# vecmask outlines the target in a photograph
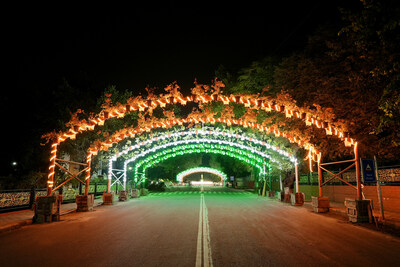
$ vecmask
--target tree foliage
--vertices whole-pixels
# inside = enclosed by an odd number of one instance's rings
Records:
[[[221,76],[226,85],[225,91],[239,93],[255,93],[267,96],[287,95],[299,106],[317,112],[322,110],[331,121],[345,129],[358,141],[363,156],[378,156],[394,160],[400,153],[400,96],[399,83],[400,49],[400,10],[398,1],[361,0],[359,10],[342,10],[342,21],[336,25],[321,25],[309,39],[305,48],[280,60],[267,58],[254,62],[248,67],[242,69],[236,75],[229,73],[223,68],[219,68],[216,74]],[[282,129],[297,129],[308,131],[314,144],[324,151],[326,159],[333,159],[347,156],[346,148],[333,149],[338,143],[333,140],[324,138],[322,133],[315,129],[307,129],[293,121],[283,119],[277,114],[259,111],[257,116],[258,123],[268,121],[272,124],[279,120]]]

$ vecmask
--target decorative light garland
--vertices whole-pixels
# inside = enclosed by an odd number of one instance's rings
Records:
[[[274,146],[269,143],[250,137],[243,135],[220,131],[216,131],[208,130],[210,131],[202,130],[190,130],[188,131],[184,131],[173,133],[166,134],[148,139],[130,147],[122,151],[117,153],[113,156],[112,156],[110,160],[116,161],[118,157],[127,154],[131,151],[135,150],[147,145],[151,145],[152,143],[157,141],[186,136],[202,135],[203,136],[221,136],[229,138],[233,138],[238,140],[247,141],[266,148],[267,150],[271,150],[275,151],[281,155],[288,158],[292,163],[296,164],[297,162],[296,158],[290,153],[286,151],[282,150],[277,146]],[[220,140],[212,139],[218,141]]]
[[[210,153],[226,155],[232,157],[234,157],[244,162],[254,166],[258,167],[261,173],[263,173],[263,164],[268,164],[260,155],[256,155],[250,152],[234,148],[228,145],[220,144],[195,143],[193,144],[184,144],[167,149],[149,156],[146,158],[138,162],[135,166],[135,182],[138,178],[138,170],[142,165],[146,164],[143,168],[143,170],[157,163],[177,155],[181,155],[193,153]],[[127,165],[134,160],[130,159],[124,162],[124,173],[126,174]],[[126,181],[126,176],[125,176],[123,181]],[[158,159],[162,156],[162,160]]]
[[[143,111],[149,107],[154,108],[158,106],[164,107],[166,104],[179,103],[184,106],[189,102],[194,102],[205,103],[221,101],[225,106],[231,103],[237,103],[244,104],[245,107],[250,108],[250,107],[262,109],[268,112],[274,110],[284,114],[288,118],[294,117],[303,120],[309,126],[313,124],[318,128],[325,129],[327,135],[335,135],[341,138],[345,138],[344,142],[346,146],[354,145],[356,141],[352,138],[350,138],[348,133],[339,130],[328,122],[315,118],[310,114],[305,113],[293,103],[291,103],[292,109],[277,102],[276,98],[268,100],[264,98],[258,98],[253,95],[235,95],[227,96],[215,94],[211,95],[203,94],[184,97],[178,92],[180,96],[175,97],[168,94],[162,95],[157,99],[148,99],[137,102],[134,97],[127,100],[129,104],[125,105],[118,104],[114,106],[103,109],[100,113],[89,118],[89,121],[83,120],[78,121],[67,131],[59,133],[57,141],[58,144],[69,138],[74,140],[78,133],[93,130],[96,125],[103,126],[105,121],[112,118],[123,118],[125,114],[136,110]]]
[[[209,118],[197,117],[192,116],[192,117],[185,119],[176,119],[169,121],[162,121],[161,119],[159,123],[154,123],[150,126],[146,127],[128,128],[123,129],[114,134],[105,141],[100,143],[92,144],[88,152],[96,156],[98,150],[103,150],[107,151],[115,143],[117,143],[127,138],[131,138],[138,134],[141,134],[145,132],[149,132],[154,129],[158,128],[162,128],[171,127],[175,125],[180,125],[188,123],[212,123],[212,124],[216,122],[223,123],[229,126],[233,124],[236,125],[240,125],[246,128],[248,127],[257,130],[261,132],[273,133],[276,137],[280,136],[289,140],[290,142],[295,143],[307,150],[311,150],[312,154],[319,154],[319,152],[310,144],[302,140],[280,131],[272,127],[265,127],[260,124],[251,122],[247,122],[242,120],[234,120],[219,118],[217,119],[213,118]]]
[[[243,104],[247,108],[253,105],[253,108],[264,110],[268,112],[272,110],[279,112],[284,113],[287,118],[296,117],[304,121],[309,126],[314,124],[318,128],[325,129],[326,135],[335,135],[343,140],[346,147],[357,146],[357,141],[350,137],[348,132],[344,132],[335,127],[328,122],[315,118],[298,107],[293,103],[289,103],[293,108],[280,104],[275,99],[259,98],[252,95],[236,95],[226,96],[218,94],[220,90],[218,86],[224,87],[219,85],[212,90],[212,95],[207,95],[205,90],[196,87],[192,89],[193,95],[184,97],[179,91],[179,87],[166,89],[167,93],[158,97],[154,95],[144,100],[132,97],[127,102],[125,106],[120,104],[110,107],[104,108],[99,114],[89,117],[88,121],[75,118],[68,123],[71,127],[67,131],[46,135],[48,139],[53,139],[48,178],[48,193],[49,195],[54,184],[55,170],[55,160],[57,153],[57,146],[69,138],[74,141],[77,134],[87,131],[93,131],[96,125],[103,126],[106,120],[112,118],[123,118],[125,114],[135,110],[144,111],[145,108],[165,107],[166,104],[179,103],[185,106],[187,102],[192,102],[205,103],[221,101],[224,105],[228,105],[230,102]],[[291,138],[278,130],[272,128],[268,130],[293,142],[295,142],[309,150],[312,150],[313,155],[309,157],[310,162],[317,156],[318,163],[321,157],[321,153],[315,150],[312,146],[308,144],[304,147],[304,142],[295,138]],[[245,122],[241,124],[245,127],[249,126],[264,131],[268,128],[253,122],[247,123]],[[232,124],[239,124],[232,120],[207,118],[207,122],[227,122],[228,125]],[[90,167],[91,156],[97,154],[97,151],[104,148],[91,149],[88,153],[87,163]],[[114,141],[113,139],[110,143],[106,143],[106,150]],[[144,131],[148,131],[152,128],[145,127]],[[90,176],[90,168],[86,180]],[[194,119],[194,122],[203,121]],[[165,127],[166,123],[160,123]]]
[[[226,152],[219,150],[192,150],[188,149],[190,150],[179,151],[179,152],[167,154],[155,160],[149,162],[145,165],[143,166],[142,175],[142,180],[146,179],[145,173],[147,169],[151,167],[155,164],[156,164],[173,157],[196,153],[205,153],[218,154],[238,159],[247,164],[255,167],[259,170],[260,174],[266,174],[265,170],[262,166],[258,164],[253,160],[248,160],[248,158],[236,154],[231,152]],[[135,165],[135,174],[139,174],[138,170],[140,166]],[[139,175],[135,175],[134,178],[135,182],[137,182],[139,177]]]
[[[177,174],[176,178],[179,183],[183,183],[183,178],[194,173],[198,173],[203,172],[210,173],[220,177],[221,178],[221,182],[227,180],[227,175],[221,171],[213,168],[205,167],[194,167],[196,168],[191,168],[181,172],[178,174]]]
[[[129,159],[124,162],[124,171],[126,171],[126,167],[130,162],[135,161],[139,158],[162,149],[165,149],[172,146],[172,153],[176,150],[181,150],[180,145],[187,145],[187,147],[192,149],[197,148],[196,145],[206,146],[209,149],[224,149],[230,151],[234,151],[240,154],[244,154],[250,158],[255,158],[255,154],[257,154],[261,160],[258,162],[262,162],[262,158],[267,158],[272,162],[276,162],[270,155],[253,149],[242,145],[231,142],[219,140],[201,139],[194,139],[192,140],[188,140],[176,141],[172,142],[162,145],[154,147],[143,152]],[[165,150],[160,153],[166,154]]]
[[[126,172],[127,166],[130,162],[135,161],[139,158],[146,156],[148,154],[153,153],[159,150],[165,149],[168,147],[179,147],[179,145],[198,144],[203,144],[201,145],[209,144],[213,144],[217,146],[224,145],[228,151],[235,151],[243,155],[243,151],[250,151],[245,153],[250,157],[254,157],[254,153],[261,157],[260,164],[263,161],[262,158],[266,158],[270,161],[276,163],[277,161],[268,154],[257,150],[251,147],[243,145],[228,141],[222,140],[206,139],[202,138],[200,139],[189,139],[177,141],[172,142],[158,146],[153,147],[124,161],[124,185],[126,182]],[[109,160],[109,164],[108,179],[111,180],[112,178],[112,169],[113,161],[117,159],[116,155]],[[127,151],[131,151],[140,147],[146,145],[145,140],[141,143],[131,147],[131,149],[127,149]],[[297,160],[295,158],[291,158],[294,160],[293,164],[297,164]],[[274,150],[274,147],[277,151],[278,149],[277,147],[271,146],[271,149]],[[233,147],[239,148],[235,150]],[[147,143],[147,144],[151,144],[151,142]],[[217,147],[212,147],[213,149]],[[118,156],[122,154],[121,152]]]

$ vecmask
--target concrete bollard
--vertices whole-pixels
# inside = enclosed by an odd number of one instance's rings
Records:
[[[349,218],[349,221],[354,222],[368,222],[372,221],[371,206],[371,204],[372,200],[361,200],[347,199],[347,197],[345,201],[346,211]]]
[[[273,198],[275,197],[275,191],[268,191],[268,197]]]
[[[140,190],[136,189],[132,189],[131,192],[131,198],[139,198],[140,196]]]
[[[94,196],[93,194],[90,194],[86,195],[77,195],[76,198],[77,210],[75,211],[80,212],[93,211],[94,201]]]
[[[119,191],[119,198],[118,196],[119,201],[127,201],[128,199],[128,191],[124,190],[120,190],[122,191]]]
[[[291,204],[295,206],[302,206],[304,204],[304,200],[305,198],[304,193],[298,192],[296,193],[292,193],[291,196]]]
[[[35,223],[42,223],[46,222],[59,221],[60,219],[60,213],[62,198],[62,196],[58,196],[52,195],[54,196],[39,196],[36,198],[35,205],[35,214],[32,220],[34,224]]]
[[[312,204],[314,212],[319,213],[329,212],[330,203],[328,197],[314,197],[313,195],[312,200]]]
[[[102,199],[103,197],[103,203],[101,204],[106,205],[113,205],[113,193],[103,193]]]

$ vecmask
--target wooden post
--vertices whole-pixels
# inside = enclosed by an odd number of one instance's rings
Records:
[[[318,161],[318,177],[319,193],[319,197],[322,197],[323,196],[322,187],[322,169],[320,168],[320,164],[321,158],[319,158]]]
[[[266,188],[266,182],[265,180],[263,184],[262,194],[263,198],[265,196]]]
[[[379,204],[380,204],[381,220],[384,221],[384,213],[382,197],[381,191],[379,178],[378,167],[377,163],[376,156],[374,156],[375,169],[376,181],[377,189]]]
[[[85,181],[85,191],[84,195],[88,195],[89,191],[89,179]]]
[[[87,158],[87,166],[85,182],[85,194],[87,197],[89,190],[89,185],[91,169],[91,158],[92,156],[90,152],[89,151]]]
[[[356,174],[357,188],[357,198],[358,200],[362,200],[363,199],[362,196],[361,179],[360,161],[358,150],[358,143],[355,143],[354,147],[355,159]]]
[[[108,179],[107,186],[107,192],[108,194],[111,193],[111,179]]]
[[[296,187],[296,193],[300,192],[299,191],[299,176],[298,169],[298,165],[296,162],[295,167],[295,171]]]
[[[267,183],[266,179],[265,164],[265,159],[262,160],[264,160],[263,165],[263,183],[264,181],[263,185],[262,194],[263,198],[265,196],[266,188],[266,183]],[[269,188],[269,191],[271,191],[271,188]]]
[[[47,196],[51,196],[52,194],[52,189],[54,185],[54,180],[56,168],[55,163],[56,163],[57,147],[58,143],[54,142],[51,147],[50,160],[49,172],[48,176],[47,187]]]

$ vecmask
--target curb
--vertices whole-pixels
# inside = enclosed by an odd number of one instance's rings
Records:
[[[20,228],[23,226],[32,224],[32,220],[30,219],[28,220],[24,220],[17,223],[15,223],[11,225],[6,226],[2,228],[0,228],[0,233],[2,233],[13,230]]]
[[[398,222],[388,221],[390,222],[386,221],[382,224],[384,225],[394,229],[395,230],[400,231],[400,223]]]
[[[32,219],[27,219],[29,220],[22,220],[18,222],[13,223],[0,228],[0,234],[6,232],[13,230],[18,229],[24,226],[33,224],[32,223]],[[60,216],[62,216],[76,211],[76,209],[71,209],[67,210],[63,211],[65,212],[60,213]],[[102,204],[102,203],[96,203],[98,204],[93,206],[96,207],[103,205]]]

